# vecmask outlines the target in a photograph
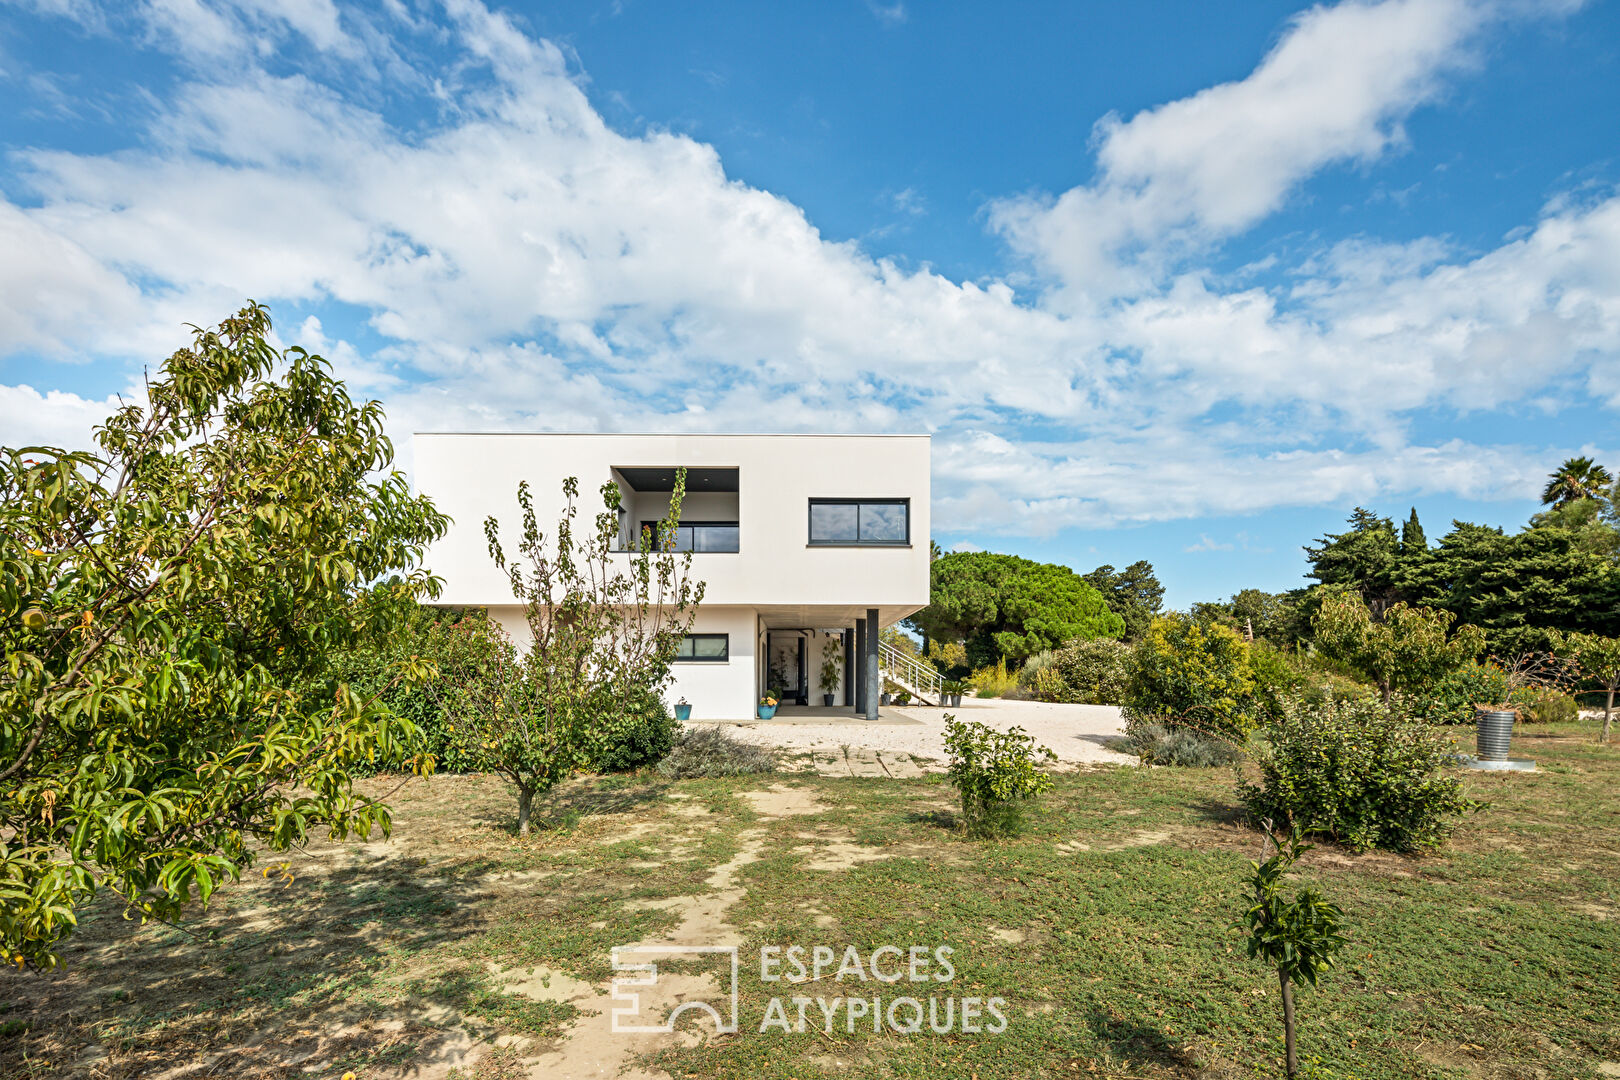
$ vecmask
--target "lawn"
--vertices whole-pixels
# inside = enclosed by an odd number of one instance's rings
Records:
[[[606,777],[573,784],[545,807],[552,828],[525,840],[512,835],[513,800],[494,779],[440,776],[399,791],[393,841],[325,846],[227,889],[182,929],[127,923],[109,903],[90,912],[59,973],[11,976],[0,1024],[0,1068],[8,1075],[152,1076],[156,1075],[496,1077],[586,1075],[737,1077],[1232,1077],[1280,1074],[1280,1029],[1274,976],[1246,960],[1236,930],[1247,863],[1261,845],[1238,818],[1230,771],[1105,768],[1063,775],[1018,840],[972,843],[951,832],[950,791],[935,777],[904,779],[802,775],[668,784],[648,777]],[[1300,871],[1346,910],[1352,944],[1344,962],[1301,999],[1303,1058],[1323,1075],[1354,1077],[1589,1077],[1620,1072],[1620,748],[1592,745],[1587,729],[1525,730],[1514,750],[1541,763],[1537,774],[1467,774],[1472,795],[1489,801],[1437,856],[1351,855],[1324,844],[1304,858]],[[741,1032],[716,1039],[688,1014],[676,1036],[606,1036],[611,947],[641,941],[741,943]],[[888,997],[904,993],[1005,998],[1003,1033],[897,1034],[810,1011],[806,1031],[758,1031],[772,995]],[[758,947],[950,946],[955,979],[914,989],[831,979],[793,987],[759,980]],[[700,992],[716,970],[713,956],[660,964],[670,985]]]

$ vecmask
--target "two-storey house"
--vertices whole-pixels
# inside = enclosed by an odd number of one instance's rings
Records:
[[[446,537],[430,549],[427,566],[445,580],[441,605],[485,608],[521,643],[529,636],[523,610],[487,551],[482,522],[493,514],[509,539],[519,536],[518,483],[528,480],[540,524],[550,534],[563,506],[562,480],[579,479],[581,521],[587,526],[597,511],[596,490],[610,479],[619,487],[620,546],[628,550],[666,515],[678,468],[686,470],[686,493],[674,547],[692,553],[692,575],[706,583],[706,594],[676,661],[668,700],[687,699],[696,719],[750,719],[767,690],[782,690],[785,713],[836,711],[875,719],[884,678],[927,693],[932,675],[881,643],[878,632],[929,603],[930,441],[926,435],[651,435],[423,433],[414,440],[416,483],[454,522]]]

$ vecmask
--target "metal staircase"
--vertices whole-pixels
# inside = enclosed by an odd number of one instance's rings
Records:
[[[943,678],[933,666],[906,654],[886,642],[879,641],[880,676],[910,691],[913,696],[924,704],[937,705],[942,701]]]

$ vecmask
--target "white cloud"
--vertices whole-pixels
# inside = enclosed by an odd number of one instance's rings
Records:
[[[994,205],[992,221],[1004,235],[1076,299],[1103,299],[1142,288],[1175,259],[1243,230],[1275,211],[1303,180],[1330,164],[1371,162],[1404,142],[1403,119],[1444,90],[1446,75],[1471,59],[1467,46],[1483,24],[1522,10],[1480,0],[1350,0],[1332,7],[1313,7],[1298,16],[1251,75],[1136,114],[1128,122],[1111,113],[1096,125],[1097,179],[1055,198],[1013,198]]]
[[[1058,287],[1043,303],[1022,303],[1006,281],[958,282],[824,239],[794,203],[728,178],[714,148],[670,132],[623,135],[594,110],[561,51],[470,0],[451,0],[447,32],[398,18],[375,26],[321,2],[285,9],[244,2],[155,9],[151,20],[217,18],[234,41],[268,35],[362,53],[344,79],[387,70],[392,93],[422,92],[436,122],[403,130],[321,65],[279,76],[248,64],[184,81],[131,150],[111,156],[38,149],[16,157],[39,205],[0,204],[0,240],[30,257],[0,264],[0,354],[156,360],[182,342],[181,323],[218,318],[248,297],[322,312],[279,324],[282,336],[325,353],[358,390],[385,398],[396,433],[420,429],[935,430],[939,531],[1026,533],[1440,491],[1490,499],[1528,492],[1560,448],[1413,443],[1406,415],[1420,408],[1492,408],[1567,383],[1620,405],[1620,200],[1557,201],[1527,230],[1484,254],[1459,253],[1437,239],[1392,246],[1361,238],[1326,247],[1275,285],[1221,286],[1190,257],[1276,209],[1308,174],[1339,161],[1372,161],[1401,143],[1400,122],[1469,57],[1468,42],[1501,9],[1455,0],[1402,0],[1314,9],[1293,23],[1252,76],[1099,128],[1099,179],[1058,199],[998,204],[993,217]],[[363,312],[386,345],[363,350],[333,331],[332,301]],[[41,408],[67,426],[94,404],[72,400]]]

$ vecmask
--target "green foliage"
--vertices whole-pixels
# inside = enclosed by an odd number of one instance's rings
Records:
[[[1542,503],[1561,506],[1580,500],[1602,500],[1615,480],[1606,468],[1583,456],[1566,460],[1556,471],[1551,474],[1542,494]]]
[[[1264,640],[1257,640],[1249,645],[1250,668],[1254,678],[1254,691],[1258,712],[1263,716],[1275,716],[1280,712],[1283,698],[1299,694],[1305,688],[1307,675],[1284,653]]]
[[[911,624],[930,640],[963,641],[968,662],[979,667],[1003,658],[1016,664],[1032,654],[1076,638],[1118,637],[1125,631],[1124,619],[1110,611],[1102,595],[1066,566],[1037,563],[1013,556],[984,552],[946,554],[932,561],[930,605],[910,618]]]
[[[1485,636],[1478,628],[1464,624],[1447,636],[1455,617],[1450,612],[1395,603],[1385,608],[1382,619],[1376,619],[1360,596],[1351,590],[1325,595],[1313,623],[1319,647],[1327,654],[1347,662],[1376,683],[1387,700],[1395,690],[1422,692],[1448,673],[1475,659],[1485,646]]]
[[[1006,661],[1003,659],[974,671],[967,682],[981,698],[998,698],[1017,687],[1017,675],[1008,671]]]
[[[1525,722],[1541,724],[1556,723],[1571,723],[1579,719],[1579,705],[1573,697],[1554,688],[1546,687],[1532,687],[1521,690],[1513,696],[1512,703],[1517,706],[1521,717]]]
[[[1528,528],[1510,536],[1496,529],[1461,522],[1411,571],[1410,601],[1448,610],[1460,620],[1484,629],[1489,649],[1499,655],[1552,649],[1559,632],[1572,631],[1620,637],[1620,532],[1601,518],[1596,502],[1585,500],[1537,516]]]
[[[776,770],[775,757],[768,750],[733,739],[714,727],[706,726],[681,730],[669,752],[657,765],[659,775],[672,779],[709,778],[770,773]]]
[[[1120,616],[1124,624],[1123,639],[1133,642],[1141,638],[1162,608],[1163,585],[1157,578],[1151,563],[1140,559],[1117,573],[1113,566],[1106,564],[1085,575],[1083,579],[1103,596],[1110,611]]]
[[[1400,699],[1388,705],[1373,698],[1312,705],[1287,701],[1280,717],[1265,729],[1267,745],[1256,753],[1261,782],[1240,782],[1239,792],[1253,820],[1281,822],[1306,834],[1326,834],[1355,852],[1378,848],[1406,852],[1440,845],[1458,816],[1478,807],[1462,795],[1459,779],[1442,773],[1455,753],[1451,740],[1429,725],[1404,715]]]
[[[527,482],[519,484],[517,496],[522,513],[517,559],[507,559],[495,517],[484,521],[490,554],[525,607],[529,641],[519,648],[495,625],[470,626],[453,644],[460,651],[447,669],[449,687],[443,699],[455,722],[448,724],[456,750],[480,770],[500,773],[518,790],[518,832],[528,833],[533,799],[581,767],[645,762],[673,734],[658,698],[669,681],[671,664],[700,604],[705,586],[690,579],[691,554],[654,549],[653,530],[644,531],[639,549],[627,555],[618,551],[620,494],[611,481],[600,488],[602,506],[589,529],[577,526],[578,480],[570,476],[562,484],[563,506],[553,537],[540,530]],[[674,536],[684,494],[684,471],[678,471],[667,515],[657,535]]]
[[[1277,852],[1263,863],[1251,860],[1254,902],[1245,914],[1242,926],[1247,932],[1247,953],[1250,959],[1259,959],[1278,973],[1284,1012],[1286,1073],[1292,1078],[1298,1071],[1295,1037],[1293,987],[1307,984],[1315,988],[1320,973],[1333,965],[1334,957],[1348,944],[1341,932],[1343,913],[1314,887],[1301,888],[1291,901],[1283,897],[1284,876],[1310,845],[1301,843],[1297,829],[1283,836],[1269,834]]]
[[[589,730],[589,766],[596,771],[630,770],[656,764],[670,752],[681,728],[660,697],[645,687],[629,692],[617,712],[610,712]]]
[[[1345,587],[1355,590],[1372,610],[1380,612],[1391,603],[1406,598],[1405,584],[1409,571],[1401,556],[1401,545],[1391,520],[1357,506],[1349,519],[1350,528],[1344,533],[1327,535],[1304,549],[1312,570],[1309,575],[1324,585]]]
[[[1189,616],[1174,613],[1156,619],[1133,651],[1131,680],[1126,700],[1127,716],[1159,720],[1173,727],[1189,727],[1241,742],[1259,721],[1260,708],[1248,645],[1234,631],[1222,625],[1204,625]]]
[[[1131,648],[1122,642],[1104,638],[1071,642],[1054,652],[1050,668],[1061,678],[1064,685],[1064,695],[1060,700],[1075,703],[1106,705],[1119,705],[1124,702],[1130,679]]]
[[[1250,588],[1237,591],[1229,601],[1195,604],[1191,612],[1198,621],[1219,623],[1233,629],[1246,639],[1263,640],[1279,645],[1292,644],[1300,635],[1300,621],[1295,610],[1295,597],[1288,593],[1271,593],[1257,589]]]
[[[1115,741],[1115,747],[1122,752],[1136,755],[1144,764],[1177,767],[1212,767],[1228,765],[1240,760],[1243,751],[1228,740],[1212,737],[1188,728],[1167,727],[1162,724],[1133,718],[1126,723],[1125,735]]]
[[[843,648],[840,638],[830,636],[825,639],[822,649],[822,657],[819,669],[819,685],[824,694],[835,693],[840,685],[843,663]]]
[[[447,520],[394,472],[380,404],[353,404],[325,361],[298,348],[275,350],[267,310],[252,304],[171,356],[148,385],[149,405],[128,405],[97,431],[100,455],[39,447],[0,450],[0,776],[0,944],[11,963],[52,966],[55,944],[75,927],[77,908],[99,889],[111,890],[142,918],[173,919],[192,895],[202,900],[265,852],[281,852],[319,832],[335,837],[388,830],[387,806],[353,792],[354,771],[408,756],[410,728],[373,695],[361,697],[326,668],[328,653],[381,633],[438,583],[416,567],[424,545],[442,534]],[[427,665],[407,660],[381,678],[384,685],[429,675]],[[366,603],[355,598],[364,582],[390,581]]]
[[[1615,694],[1620,688],[1620,638],[1606,637],[1588,634],[1575,633],[1565,636],[1564,643],[1587,685],[1593,685],[1605,693],[1605,706],[1601,740],[1606,743],[1610,735]]]
[[[1456,724],[1473,723],[1476,705],[1498,705],[1508,701],[1510,690],[1508,675],[1501,666],[1493,662],[1470,661],[1446,673],[1419,692],[1408,694],[1407,701],[1413,715],[1434,724]]]
[[[979,722],[963,723],[947,713],[945,747],[948,756],[947,779],[959,792],[964,830],[971,836],[1013,835],[1021,828],[1024,805],[1053,787],[1050,777],[1038,769],[1038,763],[1057,760],[1050,749],[1036,746],[1033,738],[1017,725],[1002,733]]]
[[[1410,558],[1419,557],[1428,551],[1426,535],[1414,506],[1410,511],[1408,519],[1403,524],[1400,537],[1400,551],[1403,557]]]

